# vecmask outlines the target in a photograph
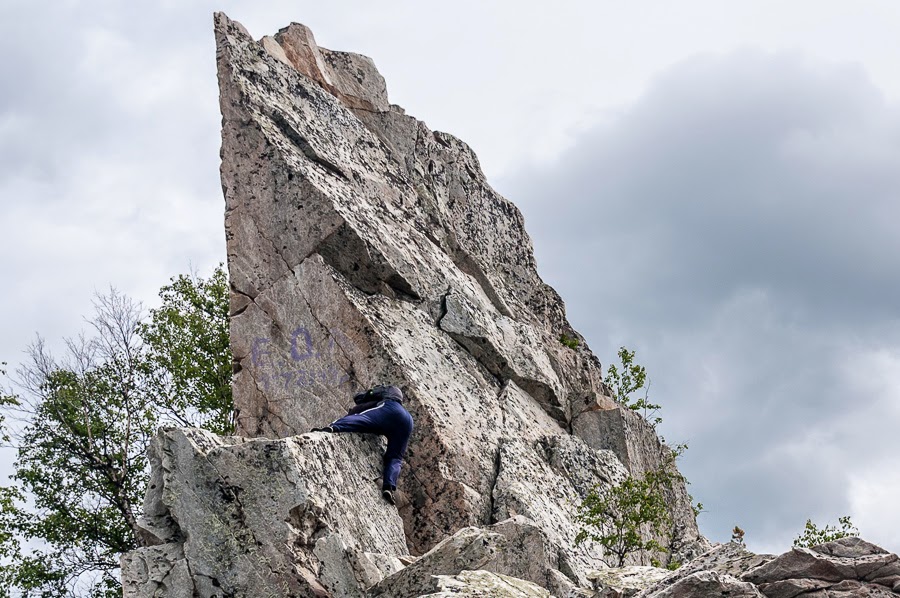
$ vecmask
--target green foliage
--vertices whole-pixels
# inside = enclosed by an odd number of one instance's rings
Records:
[[[585,498],[579,507],[576,519],[582,526],[576,537],[576,545],[591,539],[603,547],[605,556],[615,558],[606,562],[611,566],[623,566],[628,555],[639,552],[643,563],[650,552],[650,562],[659,567],[659,562],[652,553],[666,552],[666,548],[657,539],[671,537],[673,521],[666,497],[672,493],[676,483],[689,484],[679,472],[674,461],[688,448],[685,443],[666,450],[661,468],[638,476],[630,476],[617,485],[598,485]],[[635,411],[641,411],[644,418],[654,427],[663,420],[654,415],[661,407],[648,401],[649,382],[645,368],[634,362],[635,352],[622,347],[618,351],[620,366],[609,365],[604,381],[618,402]],[[703,505],[689,497],[695,517],[703,511]],[[634,400],[631,395],[642,388],[646,389],[643,397]],[[681,565],[678,561],[670,560],[666,568],[674,569]]]
[[[564,345],[571,349],[577,349],[580,343],[578,337],[571,337],[565,334],[560,335],[559,341]]]
[[[649,402],[649,388],[650,384],[644,366],[634,363],[635,350],[630,351],[621,346],[618,352],[620,360],[619,368],[614,364],[609,365],[604,382],[613,393],[614,399],[631,410],[640,411],[646,420],[654,427],[663,420],[655,415],[662,406]],[[643,396],[633,400],[631,395],[642,388],[646,389]]]
[[[743,545],[745,544],[744,535],[745,537],[745,531],[737,525],[733,528],[731,542]]]
[[[579,544],[589,539],[603,547],[607,565],[618,567],[624,566],[627,556],[640,551],[643,562],[647,552],[665,552],[666,548],[656,538],[670,536],[673,520],[665,497],[675,483],[685,481],[675,466],[675,459],[685,448],[671,452],[660,468],[640,476],[629,476],[617,485],[598,485],[585,498],[578,509],[576,520],[582,525],[575,541]],[[609,560],[609,556],[615,557],[614,561]]]
[[[159,425],[198,423],[216,431],[230,431],[230,395],[221,388],[230,384],[230,355],[227,350],[227,291],[221,265],[209,280],[179,277],[161,291],[162,304],[144,323],[139,304],[114,291],[96,298],[94,315],[89,321],[93,335],[68,339],[63,360],[52,357],[40,337],[29,349],[29,361],[17,371],[16,392],[4,397],[3,413],[12,424],[6,432],[17,451],[11,487],[0,488],[0,595],[120,597],[119,560],[122,553],[144,545],[137,526],[149,473],[146,450]],[[190,342],[196,343],[193,360],[187,355]]]
[[[836,540],[842,538],[852,536],[858,536],[859,531],[852,523],[849,516],[843,516],[838,519],[838,526],[827,525],[823,528],[819,529],[811,520],[807,519],[803,533],[794,540],[793,546],[798,547],[812,547]]]
[[[6,419],[4,411],[0,411],[0,444],[5,445],[11,441],[6,425]],[[18,406],[19,404],[15,396],[6,394],[0,391],[0,409],[5,409]],[[0,377],[5,377],[7,362],[0,362]]]
[[[171,283],[160,290],[162,306],[150,312],[149,321],[140,325],[140,333],[147,346],[147,362],[153,378],[155,392],[164,397],[171,416],[185,426],[203,427],[219,434],[230,434],[234,429],[231,385],[232,369],[229,336],[229,291],[226,273],[221,264],[208,280],[182,275],[172,279]]]

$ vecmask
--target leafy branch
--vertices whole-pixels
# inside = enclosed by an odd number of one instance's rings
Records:
[[[648,379],[645,367],[634,363],[635,351],[630,351],[623,346],[618,351],[620,366],[609,364],[604,382],[613,394],[613,398],[624,406],[634,411],[639,411],[646,421],[654,427],[662,422],[662,418],[655,415],[661,409],[661,405],[652,403],[649,399],[650,380]],[[632,399],[632,394],[643,388],[644,392],[643,396],[636,399]]]

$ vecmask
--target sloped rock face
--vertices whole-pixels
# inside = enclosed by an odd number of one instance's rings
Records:
[[[338,436],[316,433],[279,440],[222,438],[200,430],[163,430],[152,444],[150,456],[153,472],[140,523],[150,541],[159,544],[134,551],[123,558],[124,596],[360,596],[365,589],[403,567],[400,557],[407,555],[402,523],[394,508],[385,503],[371,480],[379,476],[381,440],[369,435]]]
[[[651,428],[632,425],[629,414],[612,401],[602,383],[599,362],[566,320],[562,300],[538,276],[530,242],[518,209],[490,188],[470,147],[450,134],[435,132],[388,101],[385,83],[369,57],[319,48],[308,28],[295,24],[256,43],[241,26],[220,13],[216,17],[217,54],[223,119],[222,181],[226,204],[226,233],[232,296],[232,345],[236,369],[234,394],[241,436],[292,437],[343,414],[352,391],[380,382],[402,387],[416,425],[401,483],[407,498],[401,510],[410,551],[420,555],[458,529],[492,523],[513,513],[503,504],[510,493],[497,487],[510,441],[534,445],[574,433],[588,439],[587,451],[610,450],[637,474],[661,461],[663,449]],[[576,489],[569,480],[558,497],[544,497],[545,487],[517,493],[515,499],[547,534],[569,540],[574,534],[570,513],[557,502],[580,498],[588,487],[612,478],[586,473]],[[703,543],[688,505],[672,501],[677,526],[674,543],[680,547]],[[611,412],[603,427],[614,442],[600,440],[594,429],[599,412]],[[579,341],[575,349],[560,342],[562,335]]]
[[[588,542],[575,547],[575,538],[578,528],[572,524],[579,501],[598,483],[611,484],[620,482],[628,473],[611,452],[591,450],[580,438],[569,436],[554,436],[531,442],[509,439],[501,443],[498,461],[498,473],[493,495],[494,501],[494,518],[498,520],[521,515],[532,520],[545,532],[552,543],[560,548],[560,563],[558,568],[564,571],[580,586],[589,587],[586,572],[597,567],[602,551]]]

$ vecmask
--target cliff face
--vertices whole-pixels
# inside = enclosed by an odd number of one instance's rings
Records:
[[[636,472],[658,465],[662,449],[650,426],[606,397],[598,361],[566,320],[562,299],[537,275],[531,244],[518,208],[490,188],[470,147],[453,136],[433,131],[389,102],[384,81],[368,57],[318,48],[309,29],[295,24],[257,43],[237,24],[220,14],[215,20],[223,123],[222,172],[232,296],[232,341],[236,366],[235,394],[240,435],[276,438],[299,434],[342,415],[352,391],[385,381],[403,387],[416,428],[402,482],[410,503],[402,512],[412,550],[422,552],[457,528],[491,522],[495,482],[504,466],[501,445],[510,438],[525,444],[574,432],[593,449],[611,449]],[[692,517],[679,517],[681,542],[699,537]],[[574,349],[559,342],[562,335],[579,340]]]
[[[369,57],[319,48],[307,27],[296,24],[255,42],[242,26],[220,13],[215,18],[222,129],[222,175],[230,281],[238,436],[257,440],[217,439],[191,431],[163,433],[156,444],[159,455],[181,455],[175,460],[157,459],[157,487],[148,498],[147,531],[163,546],[131,556],[126,571],[142,580],[134,595],[171,584],[179,575],[214,581],[193,584],[200,595],[250,595],[254,583],[279,595],[357,595],[389,573],[419,580],[473,568],[521,578],[561,595],[587,582],[586,571],[600,566],[601,549],[588,543],[575,548],[574,508],[591,488],[662,466],[669,453],[643,418],[613,402],[602,383],[600,363],[566,319],[563,301],[540,279],[520,211],[488,186],[473,150],[452,135],[434,131],[388,101],[385,82]],[[373,446],[307,432],[344,414],[351,394],[379,382],[401,386],[416,424],[400,483],[399,514],[377,503],[378,484],[351,472],[362,466],[371,477]],[[680,561],[705,549],[685,489],[679,485],[669,496],[675,523],[667,538]],[[455,547],[471,545],[464,532],[491,538],[497,549],[461,566]],[[222,483],[232,490],[242,509],[264,509],[269,525],[240,515],[223,520],[218,513],[232,504]],[[269,566],[263,578],[251,571],[260,563],[241,548],[246,543],[265,548]],[[214,464],[193,483],[177,463]],[[366,518],[341,513],[355,507],[339,498],[343,494],[363,502]],[[198,515],[178,487],[203,498],[204,514]],[[402,569],[407,561],[431,550],[418,569]],[[310,468],[317,456],[337,463]],[[278,454],[277,467],[258,456]],[[494,554],[532,554],[518,560]],[[205,535],[204,550],[197,549],[198,535]],[[379,596],[395,591],[381,583]]]

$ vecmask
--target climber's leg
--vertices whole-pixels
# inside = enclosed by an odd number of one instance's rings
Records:
[[[335,432],[382,433],[382,424],[381,411],[384,406],[384,402],[375,407],[357,414],[347,415],[333,422],[330,426]]]

